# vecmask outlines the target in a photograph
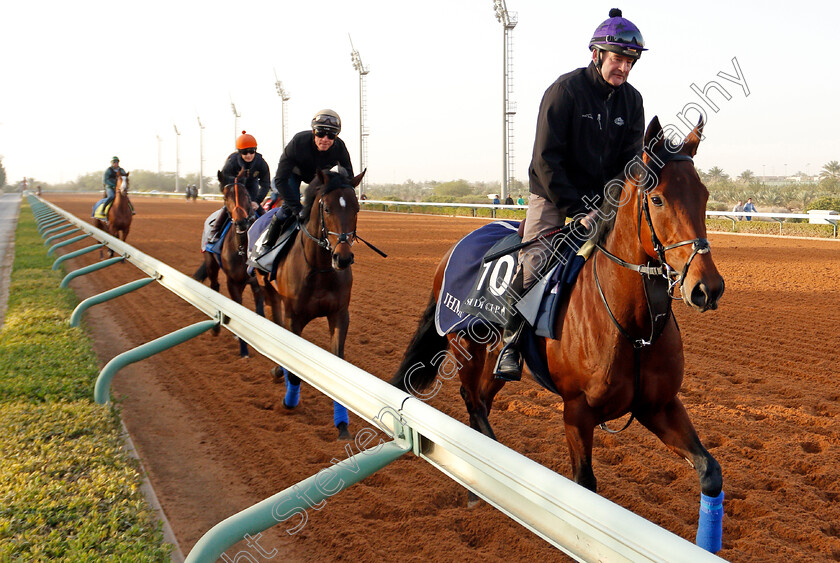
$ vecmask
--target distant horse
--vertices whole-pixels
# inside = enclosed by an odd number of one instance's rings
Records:
[[[243,168],[232,181],[219,171],[218,177],[224,198],[224,204],[231,218],[231,225],[224,237],[219,256],[209,251],[204,252],[204,261],[191,277],[202,282],[209,277],[212,290],[219,291],[218,276],[220,269],[224,271],[227,281],[227,287],[230,298],[241,305],[246,284],[250,285],[255,299],[255,307],[257,314],[264,316],[264,296],[258,280],[254,275],[249,274],[246,262],[248,242],[247,231],[254,219],[249,195],[244,183],[247,177],[247,171]],[[249,357],[248,345],[240,338],[240,356],[244,358]],[[220,332],[218,327],[213,330],[216,335]]]
[[[126,241],[132,221],[132,212],[128,195],[129,185],[128,174],[124,175],[117,174],[116,178],[115,197],[107,214],[107,224],[99,219],[94,219],[94,226],[109,233],[123,241]],[[111,258],[114,256],[114,251],[109,249]]]
[[[275,280],[264,275],[264,283],[274,322],[299,336],[311,320],[318,317],[327,317],[331,338],[331,352],[340,358],[344,358],[344,345],[349,323],[349,304],[353,279],[350,265],[355,261],[352,246],[356,239],[357,215],[360,209],[354,188],[362,181],[365,171],[351,179],[347,174],[320,170],[305,192],[301,229],[287,254],[280,259]],[[286,394],[283,405],[288,408],[296,408],[299,398],[300,378],[286,371]],[[347,409],[334,401],[334,421],[341,439],[350,439]],[[271,371],[277,382],[285,370],[279,366]]]
[[[597,484],[592,465],[593,429],[628,413],[656,435],[671,450],[687,460],[697,473],[703,495],[722,502],[722,479],[720,465],[703,446],[678,395],[684,375],[683,343],[670,303],[678,285],[683,303],[700,312],[716,308],[725,284],[713,261],[706,236],[705,211],[708,194],[692,162],[702,135],[702,120],[681,146],[664,139],[658,119],[654,118],[646,131],[642,161],[624,182],[611,183],[595,232],[596,251],[584,265],[575,284],[560,304],[555,326],[556,340],[534,336],[538,352],[564,402],[565,433],[575,482],[595,492]],[[435,325],[435,310],[450,250],[439,265],[434,278],[432,299],[391,383],[404,390],[420,391],[436,381],[442,352],[457,368],[471,427],[496,440],[488,418],[494,398],[505,383],[492,375],[500,348],[498,336],[488,346],[463,333],[440,336]]]

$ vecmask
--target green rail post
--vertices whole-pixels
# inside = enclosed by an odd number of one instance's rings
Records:
[[[42,238],[52,234],[66,228],[70,226],[65,219],[62,218],[57,222],[52,223],[45,228],[43,232],[39,233]]]
[[[211,329],[219,324],[219,320],[205,320],[168,334],[116,356],[106,364],[100,373],[95,384],[94,399],[99,404],[105,404],[109,401],[110,385],[113,378],[120,369],[127,365],[147,358],[191,339]]]
[[[60,223],[66,223],[67,221],[64,217],[55,215],[51,210],[48,214],[42,214],[42,217],[36,217],[36,221],[38,222],[38,230],[40,236],[43,232],[43,231]]]
[[[50,244],[55,240],[57,240],[67,235],[80,231],[81,229],[77,227],[56,234],[50,237],[45,240],[44,245],[46,246]]]
[[[48,256],[52,255],[55,249],[72,244],[72,243],[77,242],[86,238],[90,235],[85,234],[84,235],[80,235],[59,243],[57,243],[51,247],[47,252]]]
[[[70,324],[73,327],[79,326],[83,312],[92,306],[109,300],[143,287],[157,279],[153,277],[137,280],[90,297],[84,300],[76,307],[71,315]]]
[[[98,243],[91,246],[63,255],[57,259],[54,263],[52,267],[53,270],[57,270],[59,265],[64,261],[87,253],[97,249],[105,246],[104,243]]]
[[[413,449],[409,440],[401,444],[391,441],[361,452],[328,468],[273,496],[218,523],[200,538],[185,559],[185,563],[198,563],[215,562],[227,549],[251,535],[259,533],[296,515],[301,517],[294,528],[302,528],[308,520],[307,510],[321,503],[331,496],[362,480]]]
[[[61,289],[68,287],[69,282],[76,277],[99,270],[111,265],[125,260],[124,256],[120,256],[107,259],[102,261],[82,268],[69,273],[65,277],[60,284]]]

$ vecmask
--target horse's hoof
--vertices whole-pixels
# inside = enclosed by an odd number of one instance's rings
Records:
[[[470,508],[475,508],[481,503],[481,499],[471,491],[468,492],[467,507]]]
[[[275,366],[270,369],[270,375],[272,376],[274,383],[279,383],[284,380],[284,376],[279,366]]]
[[[246,355],[242,355],[241,358],[242,359],[249,359],[250,357],[247,353]]]
[[[291,406],[286,403],[284,398],[283,404],[284,408],[288,410],[292,410],[296,408],[297,408],[298,405]]]
[[[338,430],[338,440],[349,440],[353,439],[348,429],[347,423],[342,422],[337,426]]]

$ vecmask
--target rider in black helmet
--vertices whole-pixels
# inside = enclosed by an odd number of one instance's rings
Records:
[[[287,145],[282,153],[274,179],[274,188],[278,193],[272,193],[272,200],[276,200],[281,194],[283,198],[282,209],[273,216],[266,238],[265,248],[270,248],[277,239],[286,221],[295,218],[302,208],[300,182],[311,183],[318,169],[329,169],[336,165],[344,168],[349,176],[353,176],[352,164],[345,144],[338,136],[341,130],[341,119],[334,110],[324,109],[315,114],[311,121],[311,129],[297,133]]]

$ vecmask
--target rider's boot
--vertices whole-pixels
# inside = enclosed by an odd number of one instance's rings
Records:
[[[525,319],[516,311],[515,304],[523,295],[524,273],[521,267],[506,294],[507,307],[511,309],[502,337],[503,348],[498,357],[494,372],[494,377],[507,381],[520,381],[522,372],[522,359],[518,344],[525,325]]]
[[[218,239],[220,233],[227,221],[229,217],[229,213],[226,207],[224,207],[219,214],[216,219],[210,231],[208,240],[208,244],[215,243]]]
[[[266,250],[272,248],[282,232],[288,216],[285,209],[281,208],[281,210],[274,214],[267,230],[263,248]]]

